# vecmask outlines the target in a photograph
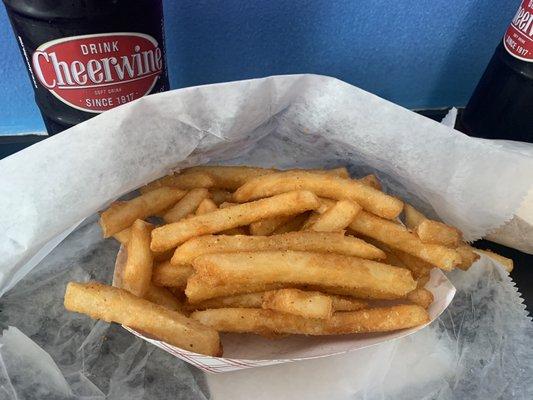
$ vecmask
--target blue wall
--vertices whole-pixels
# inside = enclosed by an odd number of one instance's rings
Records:
[[[280,74],[309,72],[334,76],[410,108],[431,108],[452,105],[464,105],[518,6],[520,0],[351,0],[165,0],[165,19],[169,70],[172,88]],[[32,98],[32,90],[4,9],[0,5],[0,134],[43,129],[40,116]]]

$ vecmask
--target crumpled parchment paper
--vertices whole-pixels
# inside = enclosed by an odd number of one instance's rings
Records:
[[[298,395],[319,399],[322,392],[342,398],[482,398],[482,394],[529,398],[533,384],[531,323],[510,280],[491,262],[483,260],[466,273],[458,271],[451,276],[459,290],[455,300],[438,322],[410,337],[369,349],[367,358],[357,352],[340,375],[314,371],[326,369],[308,363],[326,363],[334,358],[293,364],[295,378],[282,385],[288,376],[273,367],[227,374],[209,382],[210,392],[202,374],[112,325],[90,321],[87,317],[65,312],[62,306],[63,289],[68,280],[98,279],[110,282],[117,245],[111,241],[101,242],[95,222],[87,222],[48,254],[76,225],[109,202],[174,168],[212,161],[283,167],[348,165],[352,173],[376,172],[391,192],[405,197],[423,210],[461,228],[468,239],[476,239],[512,218],[530,187],[533,158],[528,152],[517,152],[501,143],[471,138],[332,78],[305,75],[278,77],[180,90],[147,97],[103,114],[0,162],[0,295],[1,320],[9,328],[0,339],[0,394],[10,398],[177,398],[236,398],[228,391],[254,377],[258,383],[252,390],[243,385],[241,393],[259,395],[257,388],[264,381],[263,394],[301,389]],[[252,374],[233,380],[233,374]]]

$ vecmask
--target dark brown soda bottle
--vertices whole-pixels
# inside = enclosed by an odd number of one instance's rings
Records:
[[[168,83],[164,44],[162,0],[3,0],[34,89],[36,102],[39,107],[47,129],[50,134],[59,132],[112,108],[150,94],[168,90]]]
[[[462,114],[459,128],[470,135],[484,138],[516,140],[529,142],[533,142],[533,0],[523,0],[519,9],[505,34],[502,42],[498,47]]]

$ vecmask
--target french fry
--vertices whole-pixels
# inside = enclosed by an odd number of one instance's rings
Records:
[[[209,193],[207,189],[203,188],[197,188],[189,191],[185,196],[163,215],[163,218],[166,223],[176,222],[191,214],[193,214],[203,200],[209,197]]]
[[[326,170],[314,169],[309,170],[310,172],[314,172],[323,173],[330,175],[334,175],[343,178],[350,178],[350,175],[346,167],[339,167],[335,168]]]
[[[235,203],[227,201],[220,204],[219,207],[221,209],[232,207],[239,204],[240,203]]]
[[[427,219],[420,222],[414,231],[423,243],[438,244],[449,247],[457,247],[461,241],[461,235],[458,230],[443,223]]]
[[[426,220],[427,218],[421,213],[412,206],[408,204],[404,204],[404,208],[405,224],[407,228],[414,231],[422,221]]]
[[[131,227],[126,228],[114,234],[113,237],[114,238],[123,245],[126,245],[130,238],[131,234]]]
[[[235,190],[250,180],[257,177],[272,174],[277,172],[280,170],[255,167],[239,166],[199,166],[197,167],[193,167],[184,171],[184,175],[195,172],[196,173],[205,173],[214,178],[215,182],[215,187],[232,191]],[[348,178],[349,176],[347,169],[343,167],[327,170],[309,170],[313,172],[324,174],[335,175],[341,177]],[[301,170],[292,170],[296,172]]]
[[[199,166],[190,168],[184,171],[184,174],[197,173],[204,173],[212,176],[215,182],[215,188],[224,189],[232,191],[236,189],[251,179],[260,176],[276,172],[276,169],[268,169],[255,167],[239,166]]]
[[[214,286],[203,280],[197,275],[194,274],[188,279],[185,293],[190,304],[195,304],[210,299],[236,295],[240,294],[262,292],[282,288],[288,286],[283,284],[269,284],[255,283],[250,285],[232,284],[228,285]]]
[[[347,199],[355,201],[365,209],[379,216],[390,219],[396,218],[403,208],[403,203],[398,199],[388,195],[358,181],[325,174],[314,173],[305,171],[291,171],[266,175],[252,179],[235,191],[234,200],[238,202],[243,202],[274,195],[292,190],[310,190],[319,196],[339,200]]]
[[[214,202],[214,201],[208,198],[204,198],[199,204],[195,214],[200,215],[208,213],[218,209],[217,205]]]
[[[463,270],[468,270],[473,263],[479,259],[479,255],[473,250],[478,250],[468,245],[463,243],[463,244],[459,245],[456,249],[461,256],[461,263],[457,267]]]
[[[404,266],[404,267],[409,269],[415,279],[425,276],[429,275],[430,271],[435,267],[427,262],[417,257],[402,251],[395,249],[390,249],[391,253],[399,259]]]
[[[226,308],[198,311],[191,314],[191,318],[195,319],[205,325],[210,326],[219,331],[224,332],[254,333],[261,334],[266,332],[314,335],[324,335],[385,332],[414,327],[429,322],[429,315],[425,309],[417,305],[397,305],[397,306],[366,309],[357,311],[337,312],[330,318],[325,320],[304,318],[299,316],[262,309],[240,308]]]
[[[181,309],[181,305],[178,299],[174,296],[172,292],[166,288],[150,284],[147,292],[145,293],[144,298],[149,301],[156,304],[160,305],[169,309],[178,311]]]
[[[357,238],[350,236],[346,236],[341,233],[325,233],[305,231],[291,232],[279,235],[257,237],[251,236],[239,236],[209,235],[192,238],[177,248],[171,260],[173,265],[190,264],[197,257],[204,254],[280,250],[311,251],[321,253],[335,253],[348,256],[353,256],[370,259],[383,259],[385,255],[383,251]]]
[[[377,190],[381,191],[382,187],[380,182],[378,178],[373,174],[369,174],[364,177],[359,179],[359,183],[360,182],[367,185],[372,187]]]
[[[122,276],[122,288],[139,297],[144,297],[150,287],[152,274],[153,262],[152,253],[150,249],[150,233],[152,229],[151,225],[141,220],[136,220],[131,227],[131,237],[127,244],[127,257]]]
[[[351,257],[332,254],[291,251],[266,251],[262,252],[220,253],[202,255],[194,259],[193,264],[197,276],[204,281],[213,285],[251,285],[255,284],[316,285],[326,288],[331,286],[348,288],[353,296],[364,298],[389,299],[401,298],[416,287],[416,283],[413,279],[409,270],[355,257]]]
[[[152,278],[151,278],[153,283],[158,286],[171,287],[176,287],[184,289],[186,287],[188,278],[193,274],[194,271],[191,265],[172,265],[169,260],[155,265],[153,269]]]
[[[226,202],[230,202],[232,200],[233,194],[230,192],[225,190],[217,189],[213,189],[209,192],[211,193],[211,197],[215,204],[218,206]]]
[[[67,310],[85,314],[94,319],[99,319],[109,322],[116,322],[144,332],[177,347],[205,355],[220,356],[222,351],[218,332],[181,314],[133,295],[127,291],[95,282],[85,283],[70,282],[67,286],[64,301],[64,305]]]
[[[361,211],[350,225],[350,228],[356,232],[375,239],[384,243],[391,247],[405,252],[420,258],[425,261],[442,269],[447,271],[451,270],[461,262],[461,255],[455,250],[439,245],[424,243],[415,235],[411,233],[404,227],[391,221],[378,217],[364,211]]]
[[[407,295],[407,299],[414,304],[416,304],[426,309],[428,309],[432,302],[433,302],[434,298],[432,293],[426,289],[422,288],[417,288],[411,292]]]
[[[131,235],[131,226],[113,235],[113,237],[123,245],[127,245]],[[162,252],[152,252],[153,260],[158,262],[168,260],[171,258],[174,252],[174,249],[172,249]]]
[[[129,201],[114,203],[106,210],[101,213],[100,218],[100,224],[105,238],[109,237],[131,226],[136,219],[143,219],[155,215],[165,210],[170,207],[182,198],[186,193],[180,189],[165,187],[148,192]]]
[[[249,234],[248,229],[244,226],[240,227],[237,227],[228,229],[221,232],[220,233],[220,234],[227,235],[245,235]],[[221,204],[220,203],[219,209],[228,208],[239,204],[237,203],[225,202]]]
[[[261,308],[263,301],[263,296],[265,292],[258,292],[256,293],[246,293],[223,297],[219,297],[203,301],[203,302],[191,304],[192,303],[187,303],[183,306],[186,310],[191,311],[220,308]]]
[[[193,217],[156,228],[152,232],[151,250],[156,251],[162,251],[170,249],[193,237],[206,234],[217,233],[229,229],[249,224],[262,219],[274,217],[291,215],[318,208],[320,203],[313,193],[306,191],[296,191],[278,195],[273,197],[214,211],[208,214]]]
[[[327,319],[331,317],[333,313],[333,301],[331,297],[315,291],[304,291],[292,288],[287,288],[266,292],[263,296],[262,308],[284,313],[294,314],[306,318],[310,318]]]
[[[329,208],[314,221],[310,225],[307,229],[319,232],[331,232],[340,231],[346,228],[354,219],[362,208],[355,202],[348,200],[341,200]]]
[[[142,194],[163,187],[173,187],[184,190],[188,190],[196,188],[210,188],[214,186],[215,182],[213,178],[208,173],[199,172],[195,173],[172,175],[168,175],[152,182],[139,189]]]
[[[479,252],[487,256],[503,266],[509,273],[513,270],[514,265],[513,260],[500,255],[489,250],[485,250],[477,249],[476,247],[475,251]]]
[[[249,228],[250,230],[250,234],[256,236],[266,236],[270,235],[280,226],[284,224],[290,220],[293,216],[279,216],[277,217],[269,218],[251,223]]]
[[[354,311],[362,309],[368,308],[368,303],[365,301],[347,296],[333,295],[329,294],[333,301],[333,307],[334,311]]]

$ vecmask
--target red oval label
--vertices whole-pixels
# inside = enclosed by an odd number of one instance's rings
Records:
[[[517,12],[504,36],[503,40],[504,46],[511,55],[523,61],[533,62],[533,0],[523,0]]]
[[[36,49],[32,56],[33,73],[42,85],[61,101],[77,109],[88,112],[99,113],[141,97],[150,92],[163,70],[163,56],[156,40],[149,35],[127,32],[129,33],[116,33],[96,34],[64,38],[48,42]]]

